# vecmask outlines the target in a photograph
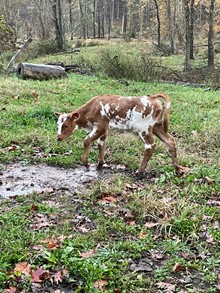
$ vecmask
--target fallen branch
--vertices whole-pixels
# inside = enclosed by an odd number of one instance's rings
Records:
[[[20,55],[24,49],[28,47],[28,46],[33,40],[30,36],[28,39],[18,52],[12,57],[7,67],[6,72],[7,73],[9,73],[10,72],[13,65],[16,60]]]

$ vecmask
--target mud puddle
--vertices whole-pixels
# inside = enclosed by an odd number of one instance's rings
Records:
[[[90,170],[87,170],[83,167],[68,169],[57,167],[48,166],[43,164],[31,165],[22,165],[18,163],[4,166],[1,166],[0,177],[0,198],[8,198],[13,197],[19,195],[27,195],[36,192],[40,193],[45,192],[51,192],[51,190],[58,191],[64,191],[72,194],[81,190],[95,179],[103,178],[109,176],[111,172],[111,170],[97,171],[95,165],[90,166]]]

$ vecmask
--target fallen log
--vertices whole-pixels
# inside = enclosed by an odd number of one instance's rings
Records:
[[[66,69],[65,70],[65,71],[69,71],[74,70],[80,68],[80,65],[76,64],[71,64],[65,65],[63,62],[59,61],[57,62],[50,62],[45,64],[48,65],[53,65],[60,66]]]
[[[42,80],[54,78],[61,78],[66,76],[65,68],[61,67],[62,66],[49,65],[41,64],[21,63],[20,63],[17,68],[17,72],[16,73],[18,78],[22,79],[26,79],[30,78],[31,79]]]

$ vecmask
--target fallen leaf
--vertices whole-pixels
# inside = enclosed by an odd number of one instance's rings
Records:
[[[145,232],[141,232],[139,235],[139,239],[143,239],[147,237],[148,235],[149,234]]]
[[[149,228],[150,228],[160,225],[160,223],[146,222],[148,223],[145,223],[144,227]]]
[[[27,262],[20,262],[22,263],[17,263],[14,269],[14,272],[19,272],[26,275],[30,275],[31,271],[31,265]]]
[[[34,250],[35,250],[39,251],[44,250],[45,247],[42,245],[36,245],[31,248]]]
[[[151,256],[153,259],[163,259],[164,258],[164,254],[162,252],[158,251],[154,250],[156,251],[153,250],[151,252],[150,250]]]
[[[107,281],[103,280],[99,280],[95,282],[94,283],[94,287],[99,290],[103,292],[106,290],[105,287],[108,283]]]
[[[194,137],[195,136],[198,134],[197,131],[191,131],[191,133]]]
[[[37,267],[36,271],[35,272],[32,268],[31,272],[32,282],[34,282],[38,283],[43,282],[47,279],[48,279],[50,274],[49,271],[45,270],[41,267]]]
[[[31,95],[32,93],[32,97],[33,96],[37,98],[40,96],[39,93],[35,92],[37,91],[32,91]]]
[[[5,148],[9,151],[14,151],[18,149],[19,147],[16,145],[12,145],[8,147]]]
[[[129,220],[125,222],[127,223],[126,224],[130,226],[133,226],[137,223],[133,220]]]
[[[63,275],[61,271],[59,271],[55,273],[52,278],[53,278],[53,279],[55,283],[55,284],[59,285],[57,284],[62,283],[63,279]]]
[[[156,234],[153,239],[154,240],[158,240],[156,239],[162,238],[163,235],[160,233],[161,234]]]
[[[212,235],[207,231],[206,236],[206,242],[212,244],[214,243],[214,239]]]
[[[59,245],[56,241],[52,241],[48,243],[48,249],[51,250],[56,248],[56,249],[60,248],[60,243]]]
[[[203,179],[205,179],[207,184],[210,185],[214,183],[215,182],[214,179],[211,178],[207,176]]]
[[[103,198],[99,200],[98,199],[98,203],[104,204],[118,201],[116,197],[112,196],[107,196]]]
[[[82,225],[78,227],[78,230],[82,232],[82,233],[86,233],[90,230],[88,229],[87,229],[85,225]]]
[[[30,224],[30,228],[34,230],[38,230],[44,227],[48,227],[52,225],[51,221],[49,221],[48,217],[45,215],[41,214],[37,214],[35,217],[35,222],[32,224]]]
[[[79,255],[83,258],[88,258],[94,255],[95,255],[96,251],[95,250],[91,250],[83,253],[79,253]]]
[[[215,229],[219,229],[219,221],[215,221],[213,224],[213,228]]]
[[[169,283],[164,282],[161,282],[157,283],[158,288],[163,289],[164,289],[166,293],[171,293],[175,292],[175,285],[173,285]]]
[[[17,290],[16,287],[12,286],[10,286],[9,289],[5,289],[4,288],[3,293],[16,293]]]
[[[116,210],[116,214],[120,216],[122,216],[126,219],[129,219],[130,220],[134,218],[134,216],[131,210],[127,208],[119,208]]]
[[[173,267],[173,272],[176,273],[181,271],[185,271],[186,270],[185,266],[180,265],[182,264],[176,263],[175,264]]]
[[[33,203],[30,209],[31,212],[34,212],[38,210],[38,206],[34,204]]]
[[[215,205],[220,206],[220,200],[211,200],[211,199],[207,201],[207,205],[215,206],[217,206]]]
[[[213,217],[214,216],[210,216],[202,215],[202,220],[212,219]]]

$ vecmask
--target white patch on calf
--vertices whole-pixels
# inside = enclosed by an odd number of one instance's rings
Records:
[[[102,102],[100,102],[101,108],[100,112],[101,116],[108,116],[110,109],[110,107],[108,103],[104,105],[103,106]]]
[[[102,146],[104,145],[104,141],[102,141],[99,137],[98,142],[98,144]]]
[[[140,137],[144,143],[144,146],[145,150],[150,149],[153,147],[153,144],[147,144],[145,140],[144,139],[143,134],[142,136],[142,132],[140,132],[138,133]]]
[[[57,122],[58,126],[58,135],[61,135],[62,130],[62,126],[63,124],[66,120],[68,116],[68,115],[64,113],[65,114],[60,115]]]
[[[171,102],[167,102],[166,105],[166,109],[170,109],[171,107]]]
[[[155,125],[156,122],[152,115],[154,110],[153,107],[150,114],[149,114],[145,117],[143,117],[142,112],[135,111],[135,109],[132,110],[131,116],[131,120],[129,126],[130,126],[129,128],[137,130],[139,132],[144,132],[148,133],[149,129],[149,127]]]
[[[89,137],[93,137],[95,134],[97,130],[97,126],[95,124],[91,132],[87,135],[86,139]]]
[[[144,145],[145,149],[151,149],[152,147],[152,145],[151,144],[147,144],[145,143]]]
[[[144,97],[140,97],[142,98],[140,99],[142,103],[145,107],[149,104],[149,101],[147,96],[142,96]]]

